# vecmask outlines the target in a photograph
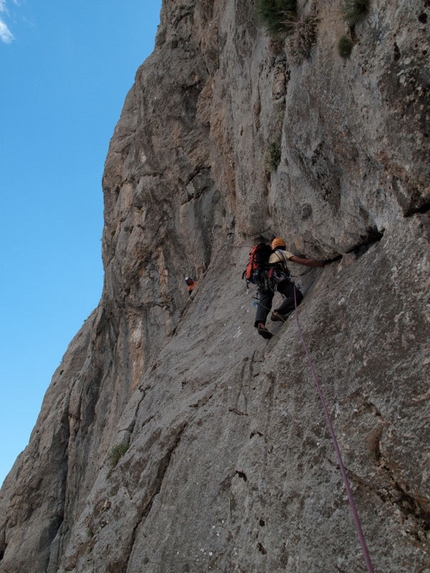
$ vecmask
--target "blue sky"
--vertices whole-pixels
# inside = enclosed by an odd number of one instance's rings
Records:
[[[99,302],[102,286],[101,240],[103,220],[102,173],[110,139],[138,67],[153,50],[162,0],[60,0],[0,0],[0,108],[1,118],[0,141],[0,243],[2,247],[0,293],[0,484],[27,443],[39,413],[44,393],[70,341]]]

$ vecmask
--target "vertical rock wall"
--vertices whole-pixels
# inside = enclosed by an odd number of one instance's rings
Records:
[[[298,316],[332,415],[375,570],[396,573],[429,573],[430,489],[429,441],[430,229],[428,16],[428,0],[402,2],[371,0],[369,16],[353,30],[354,46],[350,59],[340,58],[336,43],[347,30],[338,0],[299,2],[299,14],[318,11],[317,40],[309,58],[295,65],[289,43],[269,39],[255,17],[254,3],[243,0],[164,0],[154,53],[138,70],[111,141],[104,172],[105,224],[103,235],[104,289],[101,302],[76,336],[52,380],[28,447],[18,458],[0,493],[0,573],[268,572],[337,571],[355,573],[365,569],[332,445],[294,320],[271,326],[276,335],[269,343],[259,338],[253,328],[253,292],[247,293],[240,277],[255,237],[282,235],[294,253],[317,258],[343,257],[322,269],[291,268],[306,295]],[[183,279],[189,273],[200,283],[189,299]],[[270,171],[269,151],[279,151],[279,165]]]

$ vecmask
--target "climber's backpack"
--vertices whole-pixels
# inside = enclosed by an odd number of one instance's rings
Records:
[[[262,280],[265,271],[269,269],[269,258],[273,251],[270,245],[266,243],[259,243],[253,247],[249,255],[248,263],[246,269],[243,273],[242,278],[245,278],[247,282],[250,282],[254,284],[259,284]]]

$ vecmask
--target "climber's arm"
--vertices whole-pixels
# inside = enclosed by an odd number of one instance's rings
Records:
[[[312,267],[323,267],[325,266],[325,262],[319,262],[311,259],[307,259],[295,256],[293,256],[288,259],[291,261],[305,266]]]

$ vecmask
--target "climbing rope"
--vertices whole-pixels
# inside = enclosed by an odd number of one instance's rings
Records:
[[[317,389],[323,408],[334,446],[343,480],[357,532],[360,542],[364,558],[369,573],[374,573],[374,571],[358,515],[355,505],[351,490],[338,443],[321,387],[309,351],[305,342],[302,330],[299,322],[297,302],[295,288],[294,291],[295,315],[297,327],[303,347],[305,351],[307,358]]]

